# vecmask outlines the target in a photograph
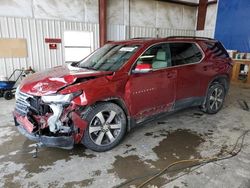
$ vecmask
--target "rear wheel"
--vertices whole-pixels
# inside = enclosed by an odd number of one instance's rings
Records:
[[[95,151],[101,152],[109,150],[118,145],[124,136],[126,131],[126,117],[124,112],[118,105],[111,103],[99,103],[88,109],[86,113],[84,118],[89,122],[89,126],[85,131],[84,136],[81,142],[88,148]]]
[[[225,89],[222,84],[218,83],[214,83],[209,89],[206,97],[205,108],[204,110],[206,113],[213,114],[217,113],[222,107],[224,102],[225,94]]]
[[[13,98],[13,94],[12,91],[5,91],[4,94],[4,98],[7,100],[11,100]]]

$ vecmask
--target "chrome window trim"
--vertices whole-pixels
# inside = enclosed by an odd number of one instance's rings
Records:
[[[135,74],[137,73],[132,73],[132,69],[138,60],[142,55],[143,54],[150,48],[157,45],[161,44],[172,43],[191,43],[196,45],[202,54],[202,57],[200,61],[192,63],[187,64],[179,65],[168,67],[157,69],[153,69],[152,72],[159,71],[157,70],[162,70],[172,68],[185,66],[197,64],[201,63],[204,59],[205,58],[205,54],[203,50],[202,49],[199,44],[196,43],[198,42],[188,41],[168,41],[164,42],[159,42],[151,45],[142,52],[141,54],[135,61],[130,68],[129,73],[128,71],[128,75]],[[148,73],[150,73],[149,71]],[[146,72],[145,74],[147,74]]]

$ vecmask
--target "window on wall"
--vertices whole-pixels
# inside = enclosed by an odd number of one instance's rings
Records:
[[[65,31],[64,34],[64,38],[65,56],[65,62],[72,62],[79,61],[83,59],[90,54],[93,50],[93,32],[77,31]]]

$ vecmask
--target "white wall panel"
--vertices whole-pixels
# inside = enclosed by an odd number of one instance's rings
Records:
[[[27,39],[28,57],[26,58],[0,58],[0,75],[9,76],[17,68],[27,68],[30,66],[37,71],[63,64],[64,62],[64,50],[63,37],[64,31],[68,30],[83,31],[90,31],[94,33],[93,42],[93,49],[98,48],[99,44],[99,29],[98,24],[78,22],[63,21],[57,20],[34,19],[26,18],[0,17],[0,38],[23,38]],[[62,43],[57,45],[58,49],[54,50],[50,50],[48,43],[45,43],[45,38],[62,38]]]
[[[217,11],[217,4],[212,4],[207,7],[207,11],[205,23],[205,30],[207,29],[211,29],[209,30],[213,29],[214,31],[216,23]]]
[[[159,28],[141,27],[131,27],[131,38],[142,37],[160,37],[177,36],[195,36],[195,30],[176,29],[163,28]]]
[[[32,17],[32,0],[1,0],[0,9],[0,16],[14,16],[12,15],[19,17]]]
[[[0,7],[0,16],[17,17],[43,19],[67,20],[74,21],[94,23],[98,23],[98,0],[59,0],[61,1],[53,0],[1,0]]]
[[[156,37],[156,30],[158,29],[151,27],[138,27],[132,26],[130,29],[130,38],[145,37]]]
[[[163,28],[159,28],[158,31],[158,36],[161,37],[176,36],[195,36],[195,31],[193,30],[176,29]]]
[[[201,37],[205,37],[214,38],[214,30],[212,29],[210,30],[206,30],[196,31],[196,36]]]
[[[126,26],[124,25],[108,25],[107,28],[107,40],[110,41],[125,40],[127,35],[126,34]]]

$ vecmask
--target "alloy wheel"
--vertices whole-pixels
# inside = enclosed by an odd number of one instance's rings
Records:
[[[221,108],[221,107],[223,103],[224,96],[223,95],[223,89],[217,87],[217,89],[216,87],[209,98],[209,104],[211,109],[215,111],[216,111]]]
[[[114,142],[119,135],[121,131],[122,125],[121,120],[119,116],[116,112],[111,110],[112,111],[101,111],[96,114],[91,121],[89,125],[89,135],[91,139],[95,144],[100,146],[107,145],[108,145]]]

